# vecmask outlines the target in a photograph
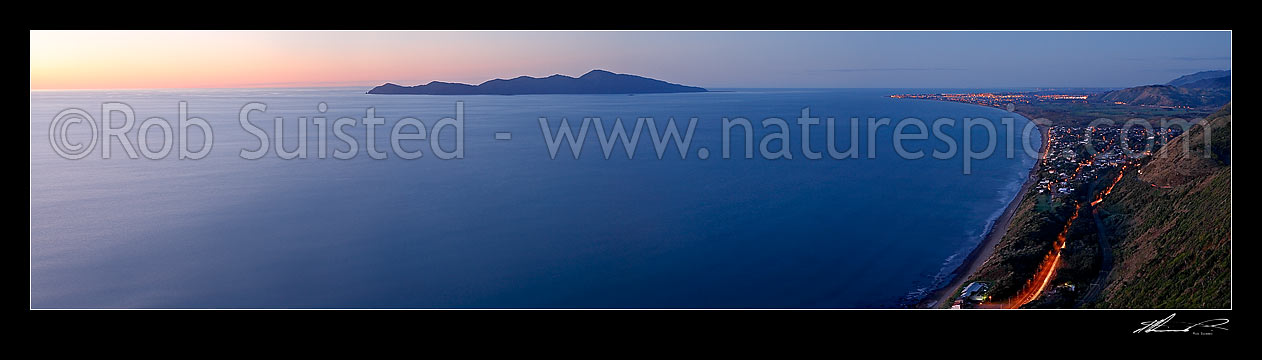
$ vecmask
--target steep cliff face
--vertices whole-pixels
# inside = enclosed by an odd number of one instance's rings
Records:
[[[1229,105],[1163,147],[1137,173],[1128,173],[1100,207],[1105,225],[1115,229],[1111,242],[1116,255],[1114,269],[1096,307],[1123,308],[1227,308],[1231,306],[1231,170],[1230,147],[1231,115]]]

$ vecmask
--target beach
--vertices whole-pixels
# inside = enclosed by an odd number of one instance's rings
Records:
[[[1031,168],[1019,191],[1015,195],[976,248],[965,258],[963,262],[952,274],[952,280],[944,286],[932,292],[917,304],[917,308],[940,308],[944,304],[949,303],[956,292],[992,255],[996,246],[1004,236],[1016,211],[1025,195],[1035,183],[1036,174],[1040,167],[1037,162]],[[1042,138],[1040,154],[1044,153],[1049,145],[1048,128],[1040,126],[1039,132]]]

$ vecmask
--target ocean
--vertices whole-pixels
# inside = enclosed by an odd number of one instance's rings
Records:
[[[729,89],[710,93],[611,95],[437,96],[366,95],[363,87],[82,91],[31,91],[30,146],[30,305],[35,308],[893,308],[907,306],[947,280],[1016,193],[1035,159],[1018,148],[1016,157],[1003,156],[1009,135],[1000,118],[1015,117],[1016,137],[1029,136],[1037,149],[1038,134],[1020,132],[1028,120],[1003,110],[965,104],[889,98],[889,94],[937,92],[931,89]],[[998,127],[996,155],[971,161],[966,175],[962,150],[945,160],[928,154],[949,147],[934,136],[904,142],[906,151],[924,150],[924,158],[908,159],[896,154],[893,127],[909,117],[924,120],[982,118]],[[585,117],[600,117],[608,130],[618,118],[629,135],[640,117],[652,117],[658,129],[673,118],[682,137],[691,119],[696,118],[690,145],[682,157],[672,143],[659,152],[646,124],[630,158],[617,143],[607,160],[595,130],[589,129],[577,160],[564,142],[554,156],[549,145],[563,117],[576,135]],[[174,147],[164,159],[130,158],[121,140],[92,133],[84,122],[63,125],[67,108],[104,123],[103,104],[116,102],[134,110],[135,124],[125,137],[138,143],[139,124],[154,116],[170,124]],[[179,147],[198,150],[205,136],[193,128],[187,144],[178,144],[181,101],[190,116],[205,120],[213,131],[213,146],[203,159],[180,159]],[[424,125],[427,139],[403,142],[402,150],[420,150],[421,158],[403,159],[388,140],[392,126],[410,116]],[[766,159],[762,141],[782,129],[760,125],[769,117],[785,120],[791,159]],[[752,125],[752,159],[746,159],[742,129],[730,136],[731,157],[723,157],[724,119],[747,118]],[[261,159],[244,159],[241,151],[259,149],[260,139],[238,120],[243,108],[253,102],[267,105],[247,117],[271,142]],[[834,117],[837,149],[848,147],[853,130],[861,131],[858,158],[831,158],[824,123]],[[326,117],[325,131],[307,126],[307,158],[283,159],[276,147],[293,150],[299,141],[298,123]],[[362,119],[370,107],[383,120],[371,139],[362,120],[333,132],[335,118]],[[807,157],[798,119],[804,108],[821,120],[806,137],[821,159]],[[69,141],[92,149],[77,160],[59,153],[57,137],[64,127]],[[164,145],[161,126],[149,126],[145,144],[151,151]],[[984,151],[987,132],[979,126],[969,129],[974,151]],[[455,118],[460,107],[463,130],[434,126],[443,118]],[[349,159],[334,158],[334,151],[353,148],[339,134],[355,140],[357,153]],[[964,138],[962,125],[939,129],[955,140]],[[891,118],[890,126],[868,126],[868,118]],[[122,126],[122,113],[113,112],[109,128]],[[458,146],[464,151],[458,158],[441,158]],[[328,140],[323,159],[317,145],[321,135]],[[773,139],[765,147],[780,150],[784,139]],[[373,159],[370,143],[387,158]],[[286,128],[276,137],[276,116]]]

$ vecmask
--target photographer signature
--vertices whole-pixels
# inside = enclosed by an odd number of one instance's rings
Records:
[[[1132,333],[1165,333],[1169,332],[1180,333],[1206,334],[1215,330],[1228,330],[1222,326],[1228,323],[1229,319],[1213,319],[1202,321],[1197,323],[1177,322],[1172,321],[1176,314],[1174,313],[1160,320],[1148,321],[1140,322],[1143,326]],[[1202,329],[1202,331],[1192,331],[1196,329]]]

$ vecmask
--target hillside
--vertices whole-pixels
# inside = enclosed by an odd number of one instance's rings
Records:
[[[1200,108],[1205,107],[1221,107],[1230,101],[1230,91],[1223,89],[1198,89],[1166,85],[1147,85],[1112,91],[1090,97],[1091,101],[1102,103],[1121,103],[1129,105]]]
[[[1231,167],[1230,148],[1231,118],[1229,104],[1203,124],[1196,126],[1161,149],[1136,173],[1128,173],[1100,208],[1104,224],[1113,229],[1114,269],[1096,307],[1119,308],[1231,308]],[[1210,129],[1210,139],[1206,141],[1205,128]]]

